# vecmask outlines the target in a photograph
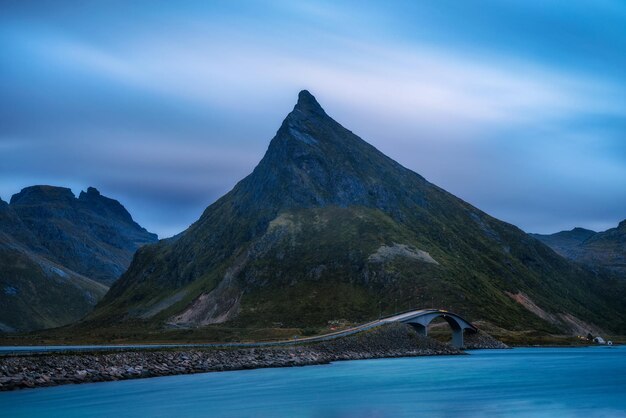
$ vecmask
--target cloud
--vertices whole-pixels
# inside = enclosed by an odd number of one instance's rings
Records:
[[[123,13],[113,3],[106,7],[95,4],[80,9],[62,1],[52,8],[35,9],[16,3],[1,17],[0,44],[5,52],[0,62],[0,151],[0,192],[6,195],[31,182],[66,184],[75,187],[97,186],[128,202],[140,222],[162,234],[193,221],[204,207],[252,170],[282,120],[294,103],[298,89],[309,88],[333,117],[398,161],[489,212],[530,230],[545,230],[551,225],[609,225],[624,217],[626,150],[626,82],[619,70],[626,62],[619,46],[626,46],[624,9],[610,1],[592,9],[576,2],[568,7],[494,4],[480,9],[442,1],[436,7],[429,3],[399,2],[383,7],[374,3],[309,3],[279,2],[241,4],[189,2],[178,8],[166,3],[135,3]]]
[[[271,37],[252,41],[249,35],[243,36],[218,27],[208,33],[192,31],[171,36],[153,36],[143,44],[138,42],[130,43],[127,49],[116,47],[116,51],[108,51],[74,40],[47,36],[36,49],[40,59],[54,59],[58,65],[64,65],[67,72],[84,71],[95,77],[102,76],[118,82],[195,103],[219,104],[227,108],[240,107],[242,96],[253,92],[266,95],[277,89],[285,91],[306,85],[336,101],[347,101],[365,104],[380,104],[390,118],[403,118],[415,116],[436,121],[453,116],[468,123],[526,121],[539,115],[555,116],[592,109],[626,115],[626,104],[617,102],[626,89],[621,85],[550,69],[531,61],[513,60],[506,56],[469,56],[453,49],[446,51],[431,45],[406,45],[402,47],[364,42],[314,32],[309,38],[329,44],[322,50],[311,49],[311,44],[295,50],[284,47]]]

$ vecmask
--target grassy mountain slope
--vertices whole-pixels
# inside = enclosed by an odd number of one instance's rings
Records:
[[[85,316],[105,294],[108,288],[104,285],[74,272],[27,251],[16,248],[0,247],[0,330],[5,332],[24,331],[62,326],[76,321]]]
[[[127,272],[114,285],[83,326],[104,327],[122,324],[192,327],[213,324],[256,327],[280,323],[284,326],[316,326],[331,320],[346,319],[358,322],[403,309],[436,305],[510,329],[531,329],[574,331],[589,322],[613,329],[625,330],[626,314],[621,299],[603,291],[607,281],[555,254],[551,249],[512,225],[497,220],[406,169],[331,119],[308,92],[302,91],[295,109],[287,116],[258,166],[231,191],[207,208],[199,220],[177,238],[140,248]]]

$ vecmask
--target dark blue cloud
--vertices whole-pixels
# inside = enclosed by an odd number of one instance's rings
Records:
[[[484,210],[532,232],[546,232],[578,226],[604,230],[626,217],[626,24],[626,4],[620,1],[535,3],[490,1],[466,2],[439,0],[435,1],[261,2],[145,1],[69,2],[4,2],[0,25],[0,194],[5,200],[24,186],[39,183],[66,185],[76,190],[92,185],[125,203],[139,222],[162,235],[173,235],[194,221],[207,206],[252,170],[301,88],[309,88],[332,116],[401,163]]]

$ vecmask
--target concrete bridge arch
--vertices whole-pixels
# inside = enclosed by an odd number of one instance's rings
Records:
[[[464,331],[475,332],[479,330],[468,321],[456,314],[444,310],[432,309],[416,311],[398,315],[387,319],[388,322],[396,321],[411,325],[421,335],[428,336],[428,325],[437,318],[443,318],[450,326],[452,330],[452,345],[461,349],[464,345],[463,339]]]

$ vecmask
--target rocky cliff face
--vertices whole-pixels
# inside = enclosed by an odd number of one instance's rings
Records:
[[[136,249],[143,244],[156,241],[156,235],[149,233],[134,222],[126,210],[117,201],[101,196],[96,189],[90,188],[76,199],[70,189],[50,186],[35,186],[26,188],[12,197],[10,204],[0,200],[0,331],[21,331],[59,326],[78,320],[91,310],[107,291],[109,286],[128,266]]]
[[[48,257],[58,263],[104,284],[109,285],[123,273],[129,264],[136,249],[145,244],[155,242],[157,237],[135,223],[124,207],[117,201],[103,196],[94,188],[88,188],[87,192],[81,192],[77,199],[68,188],[44,186],[27,187],[11,198],[10,207],[37,239]]]
[[[564,231],[548,235],[530,234],[552,248],[556,252],[565,257],[593,268],[605,268],[626,279],[626,219],[616,227],[602,232],[596,232],[580,228],[575,228],[570,231]]]
[[[475,319],[484,319],[510,329],[569,330],[558,314],[565,314],[602,324],[613,315],[612,327],[624,327],[625,314],[619,301],[598,288],[600,281],[595,275],[563,259],[537,240],[517,228],[493,218],[396,163],[329,117],[310,93],[302,91],[293,110],[283,122],[259,165],[231,191],[207,208],[199,220],[180,236],[140,250],[129,268],[88,319],[84,326],[105,326],[117,322],[163,324],[181,327],[226,323],[230,326],[270,326],[277,323],[298,326],[326,324],[328,320],[345,319],[361,323],[379,315],[413,307],[445,307]],[[542,318],[513,296],[522,292],[533,304],[555,315]]]

